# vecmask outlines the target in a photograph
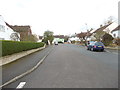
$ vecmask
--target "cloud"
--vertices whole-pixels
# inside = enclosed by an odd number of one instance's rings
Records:
[[[87,25],[88,29],[90,27],[95,28],[99,26],[104,20],[110,16],[113,16],[117,18],[118,12],[117,11],[118,5],[117,7],[118,1],[116,0],[117,1],[113,0],[78,0],[2,0],[2,2],[0,4],[0,12],[8,23],[12,24],[23,25],[31,25],[32,27],[33,32],[37,33],[42,35],[44,31],[48,29],[51,30],[57,34],[66,34],[78,32],[85,31],[86,29],[85,23],[87,23],[88,27]]]

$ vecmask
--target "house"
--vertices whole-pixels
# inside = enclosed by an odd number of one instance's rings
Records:
[[[29,37],[33,35],[32,34],[31,27],[29,25],[21,26],[16,25],[14,26],[11,25],[11,26],[16,32],[20,33],[20,41],[27,41],[29,39],[27,38],[31,38]]]
[[[110,22],[110,24],[102,26],[102,25],[99,26],[101,27],[96,30],[93,30],[89,32],[87,39],[87,41],[89,41],[93,40],[93,41],[97,39],[95,38],[100,39],[101,39],[101,38],[105,33],[106,32],[107,33],[111,32],[108,30],[111,30],[111,25],[110,27],[108,26],[112,24]],[[98,37],[95,36],[98,34]],[[108,31],[109,31],[110,32],[108,32]]]
[[[64,37],[65,39],[64,35],[54,35],[54,38],[53,43],[57,41],[57,42],[62,43],[64,43]]]
[[[113,37],[116,38],[120,38],[120,26],[119,24],[116,28],[111,31]]]
[[[0,14],[0,40],[7,40],[20,41],[19,37],[20,39],[20,34],[14,31],[12,27],[10,27],[10,25],[4,21],[4,19]]]
[[[112,33],[111,32],[119,25],[115,22],[112,23],[108,25],[110,26],[108,26],[102,31],[104,31],[109,34],[112,35]]]
[[[75,42],[79,41],[80,41],[80,40],[76,33],[72,35],[68,38],[68,43],[71,43],[73,41],[77,41]]]
[[[81,41],[85,41],[87,37],[88,33],[89,32],[80,32],[82,33],[78,33],[77,36],[76,34],[77,38],[80,38],[78,39],[77,40]]]

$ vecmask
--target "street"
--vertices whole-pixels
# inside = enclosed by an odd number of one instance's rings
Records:
[[[71,44],[58,44],[60,45],[55,45],[47,47],[45,50],[39,51],[33,54],[29,55],[14,62],[9,64],[2,67],[3,69],[3,83],[7,82],[8,81],[18,75],[23,73],[24,72],[28,69],[32,68],[35,64],[36,65],[39,60],[50,50],[52,50],[41,65],[35,70],[27,75],[16,81],[8,85],[3,87],[4,88],[17,88],[17,87],[21,82],[25,82],[23,88],[118,88],[118,54],[110,52],[105,52],[107,51],[101,52],[97,52],[89,51],[83,46]]]

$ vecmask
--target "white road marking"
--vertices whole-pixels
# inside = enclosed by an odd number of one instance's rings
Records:
[[[0,84],[0,88],[1,88],[19,79],[22,77],[23,77],[28,74],[35,70],[41,63],[42,65],[42,63],[45,59],[50,53],[54,48],[54,45],[51,50],[47,53],[48,54],[44,56],[40,61],[41,62],[36,63],[38,64],[36,65],[35,66],[24,73],[21,74],[12,79],[1,85]]]
[[[27,82],[21,82],[17,87],[16,89],[20,89],[23,88],[26,83]]]

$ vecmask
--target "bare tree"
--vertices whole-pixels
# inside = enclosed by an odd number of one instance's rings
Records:
[[[16,41],[18,41],[20,38],[18,34],[19,33],[12,33],[10,36],[11,40]]]

